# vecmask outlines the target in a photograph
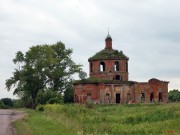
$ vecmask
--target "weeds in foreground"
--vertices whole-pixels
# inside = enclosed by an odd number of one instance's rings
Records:
[[[75,104],[63,105],[53,104],[55,105],[47,105],[43,106],[44,112],[31,112],[29,117],[26,124],[29,124],[33,134],[38,135],[42,134],[38,130],[42,130],[44,135],[48,134],[55,135],[61,135],[59,134],[69,135],[73,134],[80,135],[151,135],[163,135],[176,134],[176,135],[180,134],[180,104],[176,104],[154,105],[108,105],[103,106],[99,105],[93,105],[93,108],[88,108],[85,106]],[[53,130],[46,130],[51,127]]]

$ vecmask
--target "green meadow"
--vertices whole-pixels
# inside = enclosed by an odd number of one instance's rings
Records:
[[[41,110],[45,111],[31,110],[24,110],[27,112],[27,116],[22,119],[15,122],[14,126],[16,129],[18,135],[180,135],[180,103],[170,103],[168,104],[147,104],[125,105],[97,105],[89,106],[73,104],[65,105],[53,104],[55,105],[46,105],[38,109]]]

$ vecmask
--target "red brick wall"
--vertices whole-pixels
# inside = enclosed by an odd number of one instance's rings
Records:
[[[168,102],[168,82],[166,82],[160,81],[156,79],[152,79],[150,80],[146,83],[137,83],[135,86],[135,101],[138,102],[142,102],[140,101],[141,99],[141,93],[144,93],[145,95],[145,101],[143,101],[147,103],[152,101],[150,101],[151,97],[151,92],[153,95],[153,101],[155,102],[159,102],[159,93],[162,93],[162,101],[160,101],[165,103]]]
[[[87,95],[90,94],[91,96],[91,100],[95,103],[103,103],[101,104],[108,103],[116,103],[116,93],[119,93],[121,98],[120,103],[124,103],[123,104],[127,103],[131,101],[135,103],[139,103],[142,102],[146,103],[155,102],[159,102],[159,93],[162,93],[162,101],[160,101],[165,103],[168,102],[168,82],[158,81],[160,80],[155,79],[151,79],[150,81],[143,83],[134,83],[133,85],[127,84],[106,84],[102,83],[96,84],[78,84],[74,85],[74,97],[75,97],[74,101],[80,103],[85,103],[87,100]],[[145,98],[143,101],[141,98],[141,93],[144,93],[145,97]],[[151,93],[153,93],[153,100],[152,101],[149,99],[152,99],[151,97]],[[130,99],[128,99],[128,94],[130,95]],[[109,96],[107,99],[107,95]]]
[[[106,39],[105,42],[105,49],[112,49],[112,40],[110,39]]]
[[[91,99],[95,101],[96,99],[98,103],[99,95],[99,89],[101,86],[102,85],[92,84],[77,84],[75,85],[74,86],[74,101],[80,103],[85,103],[87,99],[87,95],[89,94],[91,95]]]
[[[90,77],[100,78],[114,80],[112,79],[116,76],[114,75],[119,75],[121,76],[123,81],[128,81],[128,71],[126,71],[126,64],[127,60],[105,60],[101,61],[93,61],[89,62],[89,67]],[[120,65],[120,69],[119,71],[115,71],[114,68],[115,62],[118,61]],[[104,62],[105,64],[105,71],[101,72],[100,71],[100,62]],[[92,67],[92,73],[91,70],[91,65]]]

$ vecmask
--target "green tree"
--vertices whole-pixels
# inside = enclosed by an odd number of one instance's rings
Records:
[[[74,98],[73,85],[73,81],[71,80],[68,84],[67,82],[66,88],[64,92],[64,103],[73,103],[74,102]]]
[[[9,108],[13,107],[13,102],[11,98],[2,98],[1,100],[5,106],[5,108]]]
[[[64,93],[65,87],[71,78],[71,76],[75,73],[80,71],[81,69],[81,65],[76,64],[71,60],[72,49],[66,49],[64,44],[60,42],[55,43],[57,44],[49,45],[39,45],[31,47],[28,51],[24,54],[20,51],[16,53],[16,57],[13,61],[16,65],[18,62],[18,68],[13,72],[13,76],[10,79],[6,80],[6,87],[8,91],[12,89],[12,87],[15,87],[14,92],[14,94],[16,94],[21,98],[29,98],[32,102],[32,108],[35,108],[35,106],[37,95],[39,91],[45,88],[49,88],[60,93],[60,95],[63,91]]]
[[[4,103],[0,100],[0,109],[4,109],[5,107]]]
[[[168,95],[169,99],[169,101],[174,102],[179,102],[180,100],[180,91],[174,89],[174,90],[169,91]]]
[[[38,93],[36,103],[39,104],[44,104],[48,103],[51,104],[58,103],[62,103],[63,101],[62,97],[57,91],[53,91],[49,89],[45,90],[42,90]]]
[[[15,99],[13,100],[14,108],[21,108],[25,106],[23,100],[21,99]]]

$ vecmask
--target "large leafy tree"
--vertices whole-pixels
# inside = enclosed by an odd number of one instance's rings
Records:
[[[73,87],[74,89],[73,84],[73,80],[71,80],[66,86],[66,90],[64,92],[64,103],[73,103],[74,99],[74,96]]]
[[[65,90],[67,83],[71,80],[71,76],[75,73],[80,71],[80,65],[74,63],[71,58],[72,50],[73,49],[66,49],[64,44],[60,42],[55,43],[57,44],[49,45],[39,45],[31,47],[28,51],[24,54],[20,51],[16,53],[16,56],[14,60],[13,58],[13,62],[18,65],[18,66],[13,73],[13,75],[10,79],[6,80],[6,84],[7,90],[11,90],[12,87],[15,87],[14,92],[15,95],[16,93],[19,97],[24,98],[30,98],[32,101],[32,107],[34,108],[38,92],[43,89],[46,88],[52,89],[53,91],[57,91],[61,93]]]

